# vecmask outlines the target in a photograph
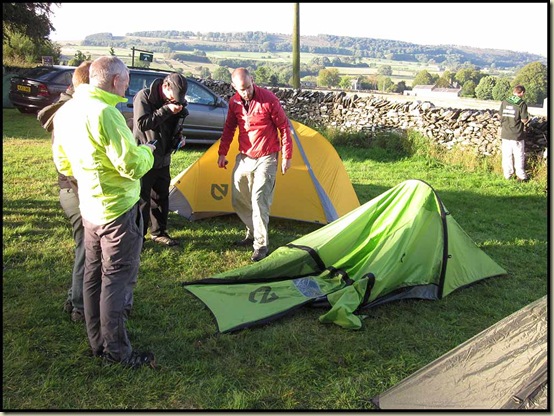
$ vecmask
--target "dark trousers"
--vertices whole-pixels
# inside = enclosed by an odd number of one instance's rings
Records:
[[[61,188],[59,194],[59,200],[64,212],[70,221],[72,226],[75,248],[74,252],[75,256],[72,274],[72,283],[68,293],[68,299],[72,302],[73,308],[83,311],[83,281],[85,258],[84,231],[79,206],[79,200],[78,196],[72,188]]]
[[[141,178],[141,193],[140,208],[144,222],[143,236],[145,236],[150,225],[150,236],[157,236],[166,233],[169,210],[169,188],[171,180],[170,173],[170,165],[156,169],[152,169]]]
[[[99,225],[92,224],[83,218],[86,254],[83,291],[85,319],[89,342],[94,354],[108,353],[114,360],[119,361],[127,359],[132,351],[125,324],[131,310],[133,302],[133,290],[136,285],[143,240],[142,231],[142,218],[137,204],[128,211],[110,223]]]

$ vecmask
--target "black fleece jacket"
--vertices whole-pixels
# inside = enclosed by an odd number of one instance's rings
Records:
[[[66,91],[61,93],[59,99],[51,105],[45,107],[38,112],[37,119],[43,128],[52,133],[52,143],[54,140],[54,135],[53,130],[54,126],[53,122],[55,114],[59,108],[71,99],[74,91],[71,85]],[[68,177],[58,172],[58,184],[61,189],[73,189],[76,195],[78,194],[77,180],[73,177]]]
[[[133,102],[133,134],[138,144],[144,144],[157,139],[156,148],[154,152],[154,163],[153,168],[160,168],[170,165],[172,152],[180,141],[181,136],[177,129],[181,119],[189,115],[185,105],[180,113],[174,114],[170,111],[163,96],[162,89],[163,78],[160,78],[153,81],[149,88],[145,88],[139,91],[135,96]]]

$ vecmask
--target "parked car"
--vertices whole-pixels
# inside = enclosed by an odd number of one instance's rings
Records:
[[[58,100],[59,96],[63,92],[71,85],[73,72],[76,67],[55,65],[53,66],[40,66],[29,69],[20,75],[11,78],[10,91],[8,96],[14,107],[23,113],[36,113],[43,108]]]
[[[44,107],[56,101],[61,93],[65,91],[71,83],[71,80],[75,67],[53,65],[55,66],[41,66],[29,70],[20,76],[14,76],[11,80],[9,99],[18,110],[24,113],[36,113]],[[221,136],[228,108],[227,102],[207,87],[194,79],[187,77],[188,89],[186,96],[189,114],[185,120],[182,133],[187,137],[187,142],[194,143],[211,144],[218,140]],[[133,104],[133,98],[138,91],[145,87],[149,87],[155,79],[165,77],[170,71],[129,68],[130,74],[129,87],[125,93],[128,103],[118,103],[117,107],[125,117],[130,128],[132,128]]]

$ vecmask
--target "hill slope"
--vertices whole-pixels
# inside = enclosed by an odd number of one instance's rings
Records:
[[[415,44],[402,41],[327,35],[300,36],[300,52],[331,56],[335,55],[348,56],[361,59],[366,58],[383,59],[450,66],[454,64],[469,63],[481,68],[492,67],[499,69],[510,69],[524,66],[529,63],[538,61],[546,65],[547,59],[539,55],[505,50],[487,49],[466,46],[446,45],[432,46]],[[82,42],[82,46],[107,46],[127,48],[133,46],[144,45],[156,52],[198,51],[273,52],[292,52],[291,35],[275,34],[260,32],[241,32],[225,33],[217,32],[199,33],[165,30],[163,31],[147,31],[128,33],[124,36],[115,37],[110,33],[100,33],[87,36]]]

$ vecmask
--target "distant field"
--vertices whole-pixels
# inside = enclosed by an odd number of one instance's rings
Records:
[[[341,75],[355,76],[370,75],[376,74],[381,65],[390,65],[394,71],[390,79],[394,82],[405,81],[408,85],[417,73],[423,69],[427,69],[430,73],[439,73],[439,68],[435,65],[427,65],[398,61],[362,59],[362,62],[367,63],[368,67],[361,68],[357,67],[335,67]],[[266,63],[287,63],[292,61],[292,54],[288,52],[246,52],[224,51],[211,51],[206,54],[208,58],[227,59],[239,59],[259,61]],[[154,53],[154,60],[152,67],[163,69],[174,69],[181,68],[186,72],[190,72],[194,75],[198,75],[201,67],[206,67],[213,71],[218,65],[193,62],[181,62],[171,59],[172,54]],[[75,42],[67,42],[62,45],[62,61],[70,61],[79,50],[86,55],[90,54],[92,59],[109,54],[110,47],[80,46]],[[131,65],[132,57],[132,52],[130,48],[114,48],[115,54],[123,60],[126,64]],[[300,53],[300,63],[309,63],[313,58],[325,56],[311,53]],[[331,59],[338,56],[343,59],[347,56],[333,55],[327,57]],[[191,53],[188,51],[174,51],[178,53]],[[141,49],[149,50],[147,45]]]
[[[382,59],[369,59],[365,58],[361,61],[367,64],[367,67],[335,67],[341,76],[357,77],[367,75],[376,75],[383,65],[389,65],[393,69],[391,79],[395,84],[403,80],[409,87],[418,72],[426,70],[430,73],[440,75],[443,71],[437,64],[425,64],[417,62],[397,61]],[[252,60],[267,63],[281,64],[286,63],[292,63],[292,54],[288,52],[247,52],[225,51],[210,51],[206,53],[208,58],[225,59],[235,59]],[[171,58],[174,53],[190,53],[190,51],[175,51],[171,53],[154,53],[154,61],[151,65],[152,68],[168,70],[175,70],[180,68],[186,73],[190,73],[194,76],[199,76],[202,67],[207,68],[212,72],[217,68],[217,64],[210,64],[195,62],[177,61]],[[79,51],[86,55],[90,54],[92,59],[109,54],[110,47],[80,46],[78,41],[66,41],[61,43],[62,61],[68,62]],[[132,65],[132,50],[128,48],[114,48],[115,55],[119,57],[128,65]],[[314,58],[327,56],[330,60],[339,56],[343,61],[346,56],[334,55],[327,55],[308,53],[300,53],[300,62],[307,64]],[[145,39],[145,45],[138,49],[149,50],[147,44],[151,39]],[[138,58],[138,51],[135,55],[135,65]],[[505,72],[501,75],[514,75]]]
[[[178,68],[182,68],[184,72],[190,72],[196,76],[200,74],[200,66],[208,67],[212,72],[218,65],[210,64],[204,64],[197,62],[179,62],[170,58],[168,54],[160,53],[154,53],[154,62],[151,64],[151,68],[170,70],[174,70]],[[63,45],[61,49],[62,55],[61,60],[67,62],[79,51],[86,55],[91,55],[91,59],[95,59],[101,56],[105,56],[109,55],[110,47],[82,46],[72,44],[70,45]],[[126,64],[130,66],[133,62],[132,55],[132,50],[129,48],[114,48],[114,53]],[[135,65],[137,64],[139,52],[135,52]],[[139,49],[148,50],[147,46]]]

